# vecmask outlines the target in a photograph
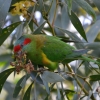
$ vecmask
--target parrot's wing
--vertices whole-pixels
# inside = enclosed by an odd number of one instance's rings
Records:
[[[65,57],[73,52],[74,49],[75,51],[74,47],[71,46],[65,43],[59,39],[54,37],[49,37],[51,36],[47,37],[46,38],[46,42],[45,40],[43,47],[42,45],[42,49],[43,53],[47,56],[47,58],[51,60],[51,61],[58,62],[62,61]]]

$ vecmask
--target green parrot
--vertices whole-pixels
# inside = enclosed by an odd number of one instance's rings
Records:
[[[55,36],[42,35],[38,35],[26,34],[22,36],[15,42],[13,51],[14,51],[15,54],[22,50],[22,51],[27,52],[27,56],[31,61],[34,64],[41,65],[45,66],[51,70],[55,70],[58,66],[59,63],[64,63],[68,62],[68,59],[74,59],[74,58],[82,55],[83,54],[87,53],[87,50],[84,49],[80,50],[77,51],[73,46],[71,46],[68,44],[60,40],[62,39]]]

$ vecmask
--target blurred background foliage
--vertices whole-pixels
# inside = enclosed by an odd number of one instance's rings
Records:
[[[0,100],[100,100],[99,94],[100,92],[100,87],[99,89],[100,83],[100,71],[99,66],[91,62],[86,62],[79,60],[71,62],[69,68],[70,66],[71,70],[68,69],[68,65],[64,70],[64,67],[61,63],[60,68],[65,71],[62,73],[59,73],[66,79],[62,82],[58,82],[56,85],[54,79],[52,84],[49,84],[50,88],[49,88],[47,83],[45,83],[50,81],[47,76],[46,79],[48,80],[44,82],[44,85],[40,85],[43,84],[40,78],[35,82],[31,84],[32,81],[36,75],[37,74],[31,73],[31,78],[24,72],[22,72],[14,77],[14,73],[12,73],[9,77],[8,76],[13,70],[7,70],[7,75],[2,74],[3,71],[9,68],[12,68],[9,63],[13,61],[13,45],[15,41],[16,40],[23,34],[40,34],[55,35],[59,37],[62,37],[63,41],[67,42],[74,46],[75,46],[76,49],[82,49],[84,48],[91,49],[90,55],[94,56],[99,62],[100,54],[100,1],[98,0],[37,0],[33,1],[29,0],[0,0],[0,55],[0,76],[1,80],[0,78],[0,83],[2,86],[4,81],[5,82],[2,91],[0,95]],[[58,76],[56,76],[53,72],[52,77],[56,78],[58,77],[58,80],[62,79],[60,78],[62,77]],[[44,73],[45,76],[48,73]],[[98,76],[92,76],[96,74]],[[3,80],[2,76],[3,78],[4,76],[5,80]],[[31,88],[33,84],[33,88],[31,90]],[[19,90],[13,90],[18,88]],[[22,90],[19,94],[20,89]],[[75,75],[71,74],[73,72]],[[1,86],[0,86],[1,89],[3,87]],[[6,75],[8,78],[6,79]],[[17,83],[17,87],[15,87],[16,85]]]

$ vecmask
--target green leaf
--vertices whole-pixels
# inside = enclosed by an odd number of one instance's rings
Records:
[[[39,5],[38,8],[41,12],[44,10],[43,0],[38,0]]]
[[[12,32],[20,23],[21,25],[21,22],[18,22],[14,23],[10,25],[2,30],[2,33],[0,33],[0,45],[2,45],[2,44],[6,39]]]
[[[92,50],[92,52],[88,53],[91,55],[97,58],[98,56],[100,59],[100,43],[98,42],[92,42],[94,43],[90,43],[86,45],[85,44],[86,49]]]
[[[72,5],[72,0],[65,0],[65,2],[67,2],[69,14],[71,15]]]
[[[29,26],[32,32],[34,31],[33,25],[33,21],[32,20],[29,22]]]
[[[88,57],[83,55],[82,58],[84,60],[89,62],[93,62],[99,65],[100,65],[100,62],[99,62]]]
[[[93,0],[94,3],[100,12],[100,1],[98,0]]]
[[[7,16],[10,5],[12,0],[0,0],[0,28],[4,25],[6,16]]]
[[[66,29],[66,27],[69,27],[70,21],[70,19],[67,12],[67,7],[65,6],[63,6],[61,10],[61,23],[60,23],[62,27],[60,27]],[[58,19],[58,21],[59,21],[59,20]],[[58,26],[58,25],[57,24],[57,26]]]
[[[87,38],[84,30],[80,21],[76,15],[75,15],[73,11],[72,10],[71,15],[69,15],[71,21],[74,26],[82,37],[87,41]]]
[[[43,80],[43,83],[48,94],[50,94],[49,85],[48,87],[48,82],[43,79],[45,78],[41,79]]]
[[[27,80],[30,76],[31,75],[26,74],[28,75],[25,75],[20,79],[16,85],[16,86],[13,93],[13,97],[16,98],[23,87],[24,87]]]
[[[34,91],[33,100],[38,100],[37,97],[38,99],[37,90],[38,89],[37,86],[39,86],[35,84],[37,84],[35,80],[34,83]]]
[[[46,81],[46,82],[50,82],[51,83],[64,81],[64,78],[58,74],[53,72],[48,71],[44,71],[42,75],[42,79]]]
[[[60,90],[57,84],[56,83],[57,89],[57,100],[62,100],[61,97]]]
[[[1,55],[0,56],[0,62],[2,62],[3,61],[8,62],[8,59],[11,59],[12,54],[3,54]]]
[[[31,72],[30,74],[31,78],[37,82],[38,83],[43,85],[43,82],[39,75],[37,77],[37,72]]]
[[[83,45],[82,41],[76,34],[69,31],[56,26],[55,27],[57,28],[62,32],[67,34],[71,39],[75,41],[76,41],[81,43],[75,43],[76,47],[79,49],[85,48],[84,47],[84,43]]]
[[[42,22],[42,25],[41,25],[35,30],[33,34],[40,34],[46,22],[46,20],[43,24]]]
[[[30,100],[30,96],[31,90],[33,83],[33,81],[30,86],[28,88],[24,95],[23,100]]]
[[[8,69],[0,73],[0,94],[2,89],[2,88],[5,82],[8,77],[15,69],[16,68],[12,68]]]
[[[93,17],[94,21],[96,20],[96,15],[92,7],[84,0],[73,0],[81,7],[89,14]]]
[[[91,81],[99,81],[100,79],[100,75],[91,75],[90,78]]]
[[[50,100],[48,98],[48,94],[47,97],[43,100]]]
[[[99,28],[100,24],[100,20],[99,20],[95,22],[90,29],[86,34],[87,38],[89,43],[93,43],[95,39],[100,31],[100,26]]]

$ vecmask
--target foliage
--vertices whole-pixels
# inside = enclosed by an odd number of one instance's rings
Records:
[[[3,86],[8,93],[8,94],[5,99],[6,100],[10,100],[14,97],[14,100],[51,100],[53,95],[54,97],[55,95],[55,100],[96,100],[99,95],[100,91],[99,92],[100,78],[100,66],[98,62],[100,61],[99,56],[100,58],[100,49],[99,51],[100,46],[99,41],[100,43],[100,27],[99,29],[100,23],[100,1],[98,0],[40,0],[36,1],[26,0],[0,0],[0,46],[1,44],[0,51],[0,67],[1,71],[0,76],[0,92],[2,93]],[[21,69],[20,68],[21,73],[16,74],[16,68],[12,68],[12,67],[16,67],[15,64],[11,63],[14,59],[13,54],[13,47],[14,41],[18,39],[22,34],[40,34],[53,35],[61,38],[63,42],[67,42],[74,45],[76,49],[89,49],[90,51],[88,55],[90,59],[84,58],[87,61],[84,61],[81,59],[78,60],[70,63],[66,63],[66,65],[60,64],[57,70],[53,72],[44,70],[42,71],[35,69],[31,72],[27,73],[27,72]],[[5,82],[6,81],[8,77],[13,71],[16,78],[19,74],[21,76],[18,80],[16,84],[13,89],[14,90],[12,98],[11,96],[11,87],[12,83],[6,84],[9,81]],[[3,99],[0,98],[0,100],[5,100]],[[40,14],[40,16],[35,14]],[[72,26],[73,23],[74,29]],[[30,84],[28,87],[28,83]],[[9,99],[8,95],[10,95]],[[6,68],[11,67],[8,69]],[[13,85],[15,85],[14,82]]]

